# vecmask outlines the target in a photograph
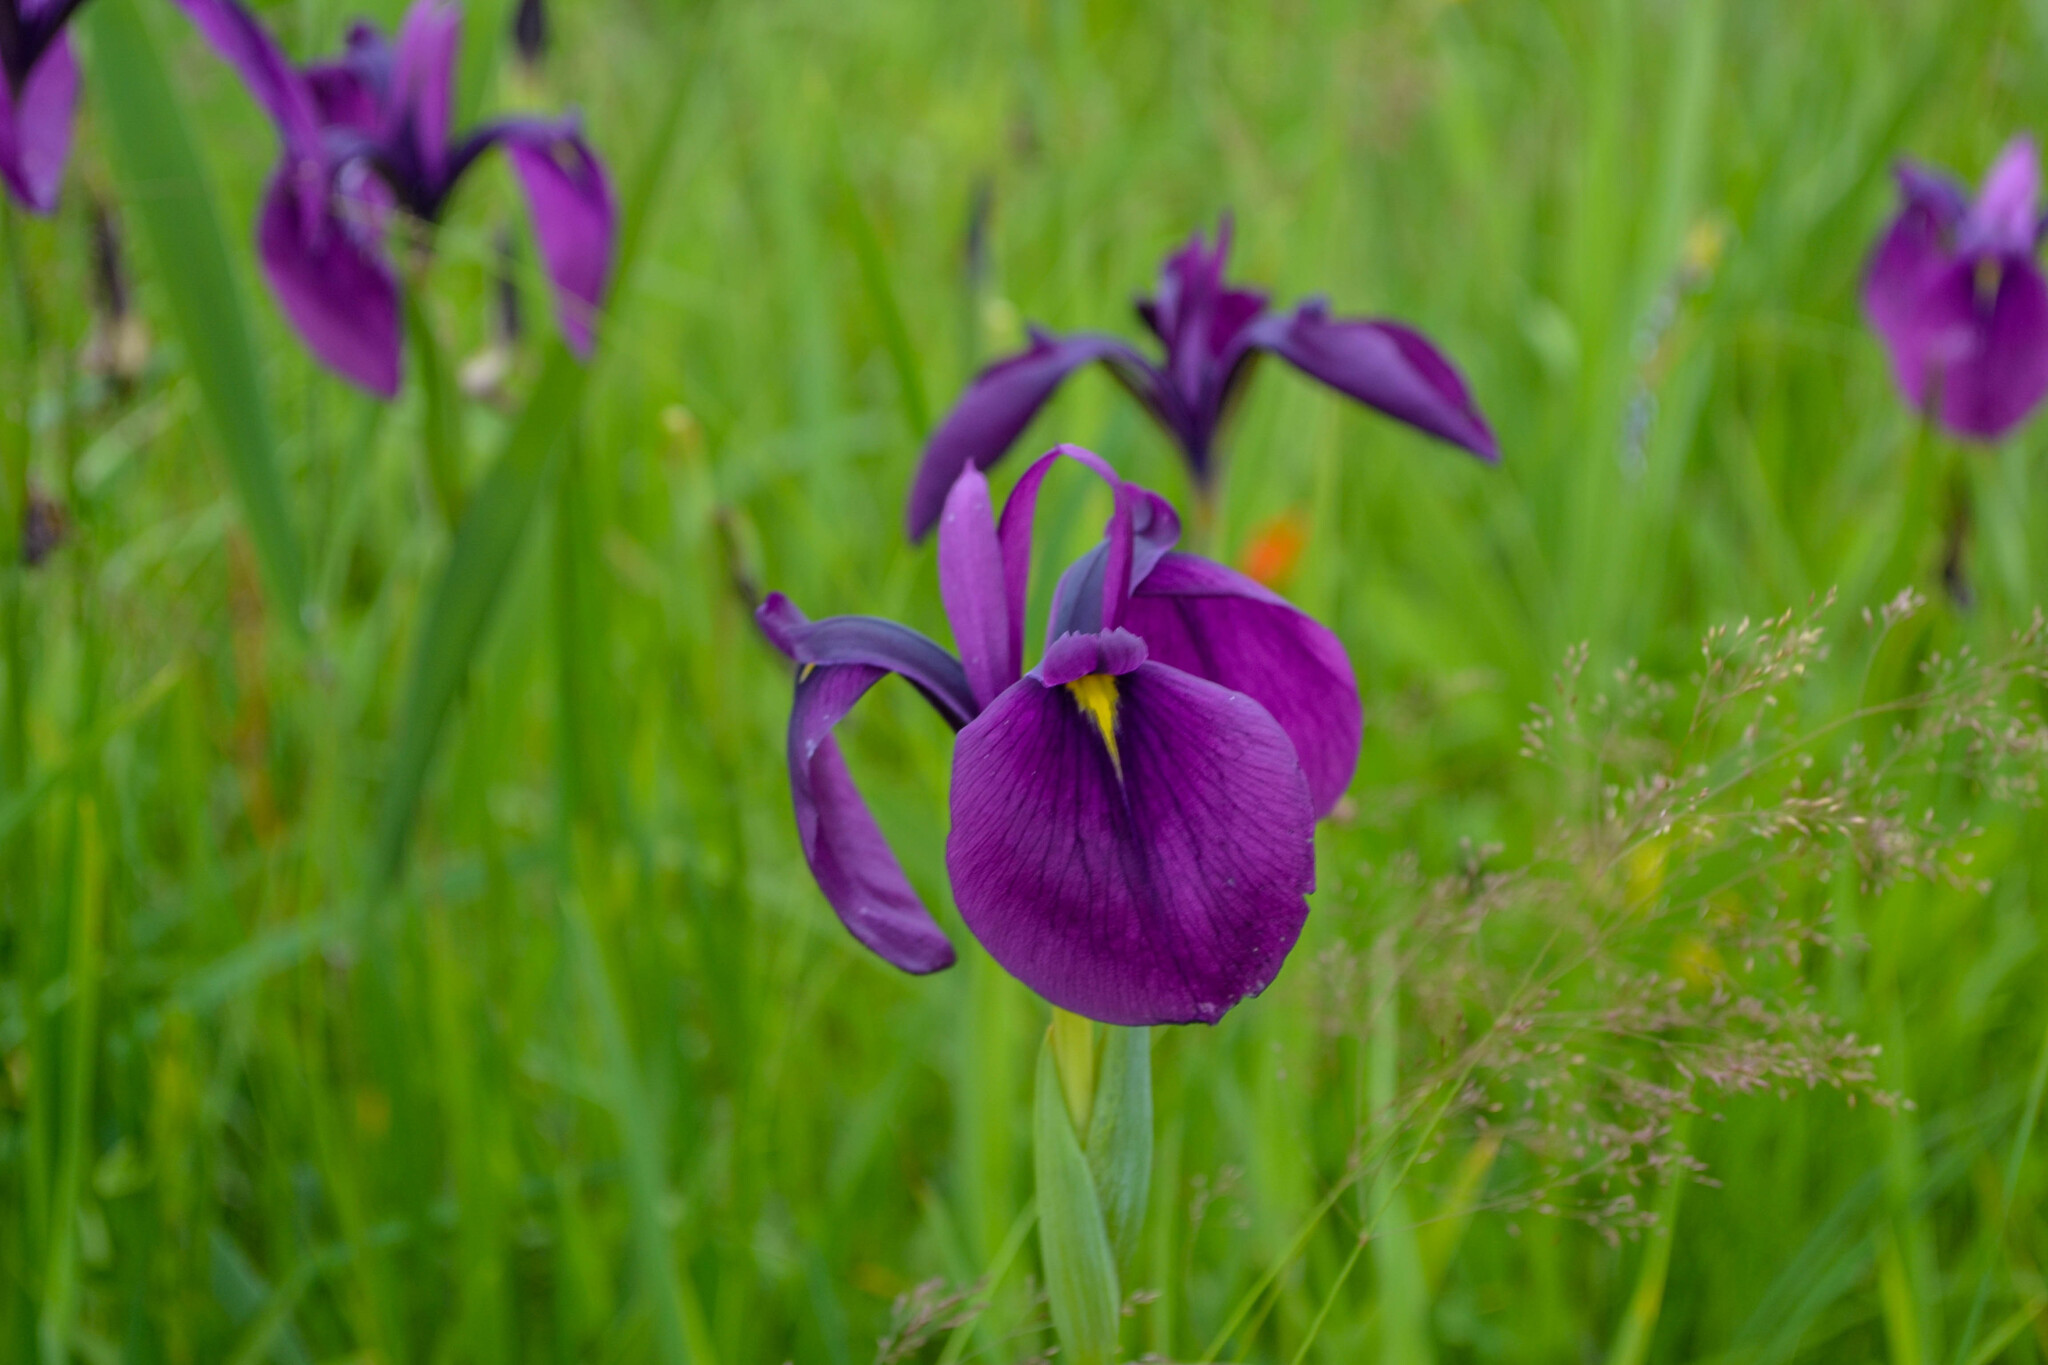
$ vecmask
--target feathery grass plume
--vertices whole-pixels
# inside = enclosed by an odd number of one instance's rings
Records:
[[[1976,891],[1970,844],[1982,832],[1933,791],[2035,806],[2048,737],[2030,694],[2048,675],[2048,631],[2039,612],[1997,658],[1930,656],[1909,695],[1841,706],[1812,681],[1831,647],[1832,596],[1808,611],[1708,631],[1697,671],[1681,685],[1648,676],[1631,663],[1594,682],[1584,645],[1569,651],[1552,701],[1523,726],[1524,756],[1550,770],[1562,801],[1560,815],[1524,862],[1509,864],[1498,847],[1471,848],[1451,873],[1429,876],[1412,855],[1363,875],[1379,913],[1337,909],[1346,940],[1321,954],[1317,979],[1325,1030],[1341,1037],[1371,1030],[1370,943],[1395,934],[1404,1013],[1419,1030],[1405,1042],[1404,1090],[1370,1130],[1395,1137],[1359,1145],[1351,1178],[1388,1168],[1407,1176],[1451,1144],[1480,1139],[1506,1145],[1485,1205],[1576,1219],[1615,1239],[1656,1222],[1642,1189],[1682,1174],[1711,1178],[1685,1138],[1691,1115],[1719,1119],[1719,1105],[1736,1096],[1834,1090],[1849,1104],[1912,1105],[1878,1085],[1875,1048],[1830,1014],[1823,991],[1859,947],[1855,906],[1908,878]],[[1863,618],[1870,653],[1925,603],[1910,592]]]

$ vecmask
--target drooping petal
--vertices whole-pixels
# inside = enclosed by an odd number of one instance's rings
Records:
[[[1924,406],[1932,393],[1938,393],[1940,419],[1947,428],[1961,436],[1988,441],[2002,438],[2030,414],[2048,392],[2048,289],[2036,264],[2024,254],[2002,258],[1964,259],[1953,263],[1922,295],[1922,318],[1927,342],[1915,351],[1895,350],[1901,383],[1916,406]]]
[[[911,885],[855,785],[831,732],[834,726],[873,685],[887,675],[885,669],[863,665],[807,666],[799,674],[788,736],[788,765],[797,830],[806,861],[822,893],[854,938],[893,965],[909,973],[924,975],[953,965],[955,952]]]
[[[1872,324],[1888,346],[1899,381],[1916,407],[1923,401],[1925,357],[1930,353],[1949,353],[1968,342],[1955,333],[1956,319],[1929,312],[1926,302],[1928,291],[1954,260],[1954,238],[1967,208],[1962,189],[1938,174],[1908,165],[1897,170],[1904,205],[1873,254],[1864,279],[1863,304]]]
[[[394,95],[401,118],[410,121],[410,135],[420,174],[429,185],[441,181],[446,176],[454,73],[460,45],[461,10],[445,0],[415,0],[402,22],[395,42]]]
[[[28,73],[17,100],[0,77],[0,176],[10,193],[29,210],[43,215],[52,212],[57,204],[70,149],[79,85],[79,69],[67,36],[59,34]]]
[[[936,521],[956,478],[970,464],[985,470],[1001,457],[1069,375],[1087,364],[1106,360],[1141,379],[1154,373],[1150,365],[1125,342],[1108,336],[1082,334],[1060,337],[1034,331],[1030,349],[992,364],[979,373],[927,442],[906,509],[906,529],[912,541],[922,540]]]
[[[766,637],[800,665],[788,736],[788,763],[796,822],[805,858],[822,892],[855,939],[906,972],[927,973],[953,964],[954,952],[911,886],[850,777],[831,731],[874,684],[893,671],[911,680],[956,728],[967,718],[955,710],[967,685],[958,665],[936,645],[904,627],[870,618],[831,618],[813,623],[780,593],[768,596],[755,615]]]
[[[935,642],[908,627],[878,617],[840,616],[811,621],[781,593],[770,593],[756,612],[756,620],[772,644],[797,663],[811,665],[865,665],[897,673],[913,684],[956,730],[968,723],[979,711],[961,664]]]
[[[977,708],[990,702],[1022,674],[1021,623],[1012,621],[1005,585],[1003,556],[985,475],[970,465],[957,479],[942,511],[938,531],[938,572],[942,600]]]
[[[1311,377],[1414,428],[1465,449],[1491,464],[1499,459],[1498,443],[1458,372],[1427,338],[1405,326],[1391,321],[1331,318],[1322,302],[1311,302],[1284,314],[1267,315],[1244,330],[1243,344],[1269,350]]]
[[[947,862],[957,902],[970,929],[1004,967],[1055,1006],[1108,1023],[1131,1026],[1216,1021],[1235,1003],[1269,985],[1298,937],[1314,880],[1313,815],[1306,781],[1281,727],[1248,697],[1155,662],[1135,663],[1126,650],[1066,685],[1022,678],[961,733],[955,752]],[[1062,664],[1088,668],[1090,661],[1063,657],[1081,648],[1061,642]]]
[[[327,170],[318,162],[293,165],[288,161],[273,179],[265,195],[258,222],[258,249],[264,272],[287,318],[322,364],[386,399],[396,395],[400,382],[401,332],[398,284],[381,251],[381,224],[341,211],[350,201],[321,183]]]
[[[595,324],[610,277],[616,245],[617,211],[609,176],[572,118],[551,120],[521,118],[496,121],[470,134],[449,161],[449,180],[457,179],[480,152],[494,145],[503,146],[524,191],[543,266],[553,287],[558,325],[576,354],[587,359],[593,349]]]
[[[272,117],[290,154],[305,159],[322,155],[319,118],[313,93],[276,41],[247,8],[236,0],[175,0],[219,54],[237,70],[253,96]]]
[[[1167,554],[1136,589],[1124,617],[1124,626],[1144,639],[1152,659],[1254,698],[1287,733],[1306,776],[1317,816],[1327,815],[1351,783],[1360,751],[1363,717],[1355,675],[1344,647],[1332,631],[1252,579],[1215,562],[1185,553]]]

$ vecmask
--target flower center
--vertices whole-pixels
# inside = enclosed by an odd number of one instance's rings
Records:
[[[1115,733],[1118,693],[1115,677],[1104,673],[1092,673],[1065,684],[1080,711],[1095,723],[1100,732],[1120,779],[1121,775],[1121,760]]]

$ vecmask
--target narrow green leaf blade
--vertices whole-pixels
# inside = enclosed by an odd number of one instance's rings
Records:
[[[1038,1060],[1034,1100],[1034,1156],[1041,1253],[1052,1318],[1062,1349],[1062,1359],[1081,1365],[1106,1365],[1116,1354],[1120,1297],[1116,1267],[1091,1171],[1069,1117],[1049,1036]]]
[[[1087,1155],[1108,1233],[1120,1265],[1128,1267],[1137,1248],[1149,1195],[1153,1150],[1153,1117],[1151,1063],[1151,1031],[1147,1028],[1108,1027],[1087,1140]]]
[[[435,587],[418,636],[371,849],[368,887],[373,898],[390,889],[401,871],[421,794],[443,729],[482,642],[558,452],[587,389],[589,370],[557,339],[532,394],[489,473],[464,512],[450,556]],[[655,134],[631,182],[622,217],[613,295],[621,294],[679,128],[690,82],[679,80],[656,126]]]
[[[295,632],[303,630],[304,560],[288,503],[243,290],[231,263],[213,188],[144,16],[133,0],[101,0],[81,16],[92,44],[92,90],[105,117],[125,207],[140,223],[191,369],[221,444],[273,604]]]

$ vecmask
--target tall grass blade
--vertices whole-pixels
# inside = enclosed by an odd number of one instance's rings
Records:
[[[1033,1109],[1034,1163],[1043,1269],[1053,1322],[1062,1348],[1061,1358],[1085,1365],[1106,1365],[1116,1355],[1120,1301],[1116,1267],[1093,1178],[1069,1115],[1049,1030],[1038,1061]]]
[[[134,0],[102,0],[81,14],[92,43],[93,79],[88,83],[105,116],[125,206],[141,223],[153,263],[152,279],[162,287],[184,345],[185,356],[220,441],[273,605],[295,633],[303,631],[304,563],[301,545],[290,515],[282,470],[240,277],[232,265],[213,186],[142,11]]]

